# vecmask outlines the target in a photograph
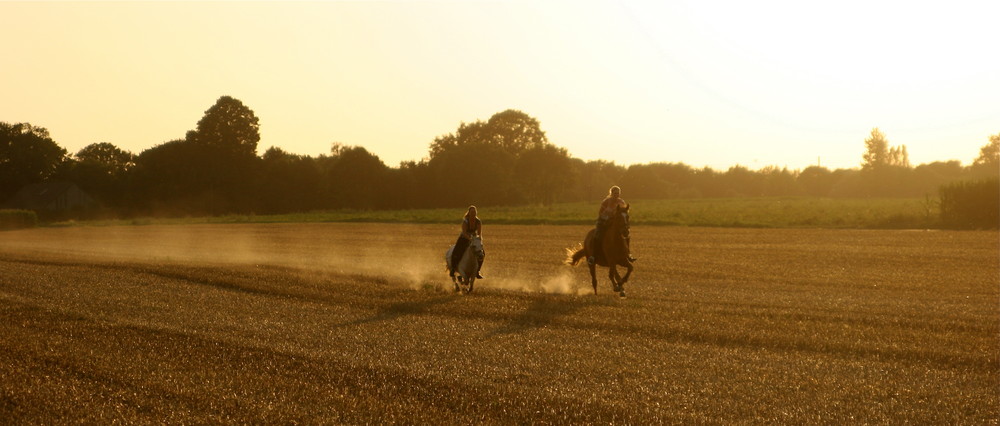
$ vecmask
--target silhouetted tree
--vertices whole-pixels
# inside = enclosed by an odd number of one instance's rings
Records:
[[[430,154],[431,160],[444,152],[460,146],[481,144],[495,146],[515,157],[530,149],[542,147],[548,143],[547,137],[541,129],[538,120],[520,111],[511,109],[493,115],[487,122],[478,121],[467,124],[462,122],[455,133],[437,137],[430,145]]]
[[[757,172],[761,177],[762,195],[767,196],[792,196],[801,195],[802,191],[796,181],[796,175],[785,167],[781,168],[774,166],[769,166],[763,168]]]
[[[402,162],[391,180],[391,184],[398,195],[395,198],[398,208],[429,208],[443,205],[441,193],[437,188],[437,182],[428,160],[418,162],[412,161]]]
[[[571,164],[575,171],[574,176],[576,182],[574,194],[571,195],[571,199],[581,201],[590,201],[603,198],[611,186],[621,183],[621,179],[627,169],[612,162],[601,160],[585,161],[578,159],[571,159]]]
[[[970,167],[970,171],[973,176],[986,178],[993,177],[1000,177],[1000,134],[990,136],[990,142],[981,147],[979,156],[975,159]]]
[[[203,214],[218,210],[218,202],[206,186],[207,174],[211,172],[212,160],[205,148],[185,139],[168,142],[149,148],[138,155],[132,177],[133,193],[135,194],[134,207],[149,214]]]
[[[798,184],[807,195],[819,197],[826,197],[830,195],[835,181],[832,173],[829,169],[819,166],[810,166],[800,172],[797,178]]]
[[[71,161],[65,172],[67,180],[77,183],[80,187],[107,207],[124,208],[123,202],[127,191],[128,174],[135,164],[135,157],[132,153],[122,150],[109,142],[101,142],[88,145],[75,154],[75,161]]]
[[[677,185],[671,182],[667,182],[658,175],[654,165],[648,164],[633,164],[627,168],[620,181],[620,185],[631,197],[639,199],[658,199],[673,198],[670,196],[678,192]]]
[[[207,110],[194,131],[188,132],[186,139],[198,147],[197,153],[208,157],[195,163],[207,165],[207,169],[201,171],[207,195],[212,201],[208,206],[212,213],[226,213],[236,211],[250,211],[255,202],[254,187],[254,177],[257,176],[258,160],[255,150],[260,139],[258,119],[250,108],[246,107],[241,101],[228,96],[222,96]]]
[[[883,133],[877,127],[871,130],[870,136],[865,139],[865,151],[863,155],[862,170],[871,170],[886,166],[890,164],[889,147],[888,142]]]
[[[259,130],[259,121],[254,112],[240,101],[229,96],[221,96],[212,107],[205,111],[205,115],[197,124],[197,130],[189,134],[188,139],[205,146],[227,157],[256,156],[256,148],[260,139]]]
[[[562,194],[567,192],[573,180],[573,170],[567,150],[550,144],[542,144],[523,151],[517,158],[514,165],[514,178],[517,192],[526,202],[550,205],[556,201]],[[515,202],[520,201],[513,198]]]
[[[764,195],[762,175],[754,172],[743,166],[738,165],[730,168],[720,177],[727,191],[727,196],[755,197]]]
[[[389,172],[388,168],[378,157],[359,146],[350,146],[334,145],[331,156],[327,162],[327,181],[328,185],[327,196],[331,206],[339,208],[347,208],[366,209],[383,208],[390,202],[386,194]]]
[[[0,202],[7,200],[23,186],[44,181],[54,174],[57,170],[67,159],[66,150],[54,142],[45,128],[34,126],[28,123],[21,123],[13,124],[0,122]]]
[[[516,159],[513,155],[494,145],[484,144],[466,144],[444,151],[430,160],[429,165],[433,172],[436,190],[439,196],[438,200],[444,207],[460,207],[472,204],[481,205],[502,205],[511,203],[513,187],[513,172]]]
[[[864,196],[901,196],[906,195],[906,187],[912,177],[912,170],[910,166],[905,146],[895,147],[890,148],[886,137],[878,128],[874,128],[869,136],[865,141],[866,150],[863,157],[861,178],[864,184]]]
[[[505,151],[515,156],[519,156],[530,150],[543,148],[549,143],[544,131],[542,131],[538,120],[519,110],[509,109],[493,115],[488,121],[486,127],[492,138],[492,143],[498,146]]]
[[[255,210],[264,213],[277,213],[302,212],[322,208],[322,189],[323,176],[316,160],[310,157],[290,154],[276,147],[272,147],[265,152],[261,159],[260,178],[257,190],[258,200]]]

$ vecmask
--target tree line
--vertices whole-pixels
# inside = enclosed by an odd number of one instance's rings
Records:
[[[456,130],[430,141],[427,158],[390,167],[362,146],[332,145],[330,153],[314,157],[292,154],[273,146],[258,156],[259,120],[252,110],[234,97],[222,96],[183,138],[169,141],[134,154],[107,142],[94,143],[71,155],[51,139],[46,129],[26,123],[0,123],[0,201],[8,199],[24,185],[50,180],[74,182],[104,205],[100,215],[122,217],[157,215],[213,215],[233,213],[269,214],[332,209],[397,209],[532,204],[599,200],[611,185],[620,185],[629,199],[784,196],[853,197],[935,197],[942,185],[973,179],[996,179],[1000,171],[1000,134],[993,135],[970,166],[951,160],[911,166],[905,146],[890,146],[884,134],[876,127],[865,141],[860,168],[832,170],[815,165],[799,171],[769,166],[755,171],[739,165],[723,171],[664,162],[624,166],[607,161],[586,161],[570,156],[567,150],[550,143],[538,120],[521,111],[511,109],[495,114],[487,120],[460,124]]]

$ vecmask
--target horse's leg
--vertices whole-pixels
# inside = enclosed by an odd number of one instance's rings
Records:
[[[594,263],[589,263],[588,261],[588,265],[590,274],[592,281],[592,285],[594,292],[595,296],[597,293],[597,286],[596,271],[596,267]]]
[[[626,266],[627,270],[626,273],[620,282],[620,286],[619,290],[620,294],[620,297],[625,297],[624,285],[627,281],[633,271],[633,266],[631,262],[627,262]]]
[[[629,278],[634,268],[631,262],[627,262],[626,266],[627,270],[625,275],[624,276],[621,280],[621,284],[624,285],[624,284]]]
[[[469,278],[469,286],[467,292],[467,293],[471,293],[473,290],[474,282],[476,279],[474,275]]]
[[[611,282],[614,292],[618,292],[619,290],[618,276],[615,264],[611,264],[609,267],[608,277]]]

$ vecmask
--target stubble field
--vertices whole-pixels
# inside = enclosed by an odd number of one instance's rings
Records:
[[[47,228],[0,233],[0,417],[18,423],[448,423],[473,424],[574,423],[910,423],[997,424],[1000,414],[1000,241],[996,232],[793,230],[633,227],[633,247],[639,259],[625,300],[613,295],[603,273],[597,297],[591,293],[587,268],[563,266],[564,249],[580,242],[586,226],[489,226],[487,221],[485,276],[472,295],[453,294],[443,267],[443,253],[457,235],[457,225],[312,224],[181,225]]]

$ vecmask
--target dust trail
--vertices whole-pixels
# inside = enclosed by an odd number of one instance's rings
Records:
[[[487,288],[536,293],[579,295],[583,295],[587,294],[591,291],[589,287],[584,287],[580,286],[567,268],[561,265],[557,266],[560,270],[555,274],[532,279],[520,276],[505,278],[500,278],[495,280],[477,281],[477,285]]]
[[[0,251],[49,253],[62,257],[152,263],[174,263],[195,265],[242,264],[280,266],[311,274],[342,274],[378,277],[411,289],[449,289],[453,286],[444,267],[444,254],[449,245],[439,235],[451,235],[451,226],[433,225],[328,224],[247,224],[243,225],[166,225],[103,227],[41,228],[30,230],[5,232],[0,240]],[[476,283],[476,288],[554,294],[585,294],[591,291],[587,282],[573,276],[573,270],[557,261],[549,267],[521,269],[521,262],[501,256],[491,258],[488,277]]]

